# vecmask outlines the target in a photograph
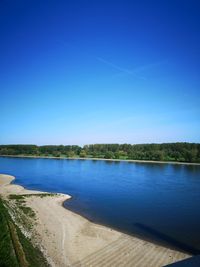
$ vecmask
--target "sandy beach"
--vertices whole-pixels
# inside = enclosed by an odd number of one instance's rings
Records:
[[[107,227],[95,224],[80,216],[64,208],[62,205],[64,201],[70,198],[70,195],[60,194],[56,194],[40,197],[43,192],[38,191],[28,190],[21,186],[10,183],[15,179],[13,176],[1,174],[0,177],[0,194],[4,199],[8,199],[10,194],[25,195],[33,195],[25,198],[26,205],[36,212],[36,220],[32,230],[33,242],[40,245],[51,266],[60,267],[70,266],[75,267],[102,267],[111,267],[115,266],[120,267],[130,266],[139,267],[159,267],[190,257],[190,255],[154,244],[119,232]]]

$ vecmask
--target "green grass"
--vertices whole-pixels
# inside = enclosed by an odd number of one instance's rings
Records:
[[[28,232],[33,230],[36,223],[36,213],[31,208],[26,205],[26,198],[28,198],[34,196],[42,198],[47,197],[51,197],[57,195],[57,194],[46,193],[43,193],[39,194],[25,194],[21,195],[13,194],[9,195],[9,201],[6,201],[7,206],[12,212],[15,216],[16,221],[20,224],[24,226],[22,227],[28,231]]]
[[[17,207],[20,207],[18,208],[22,210],[24,214],[30,217],[35,219],[36,217],[36,215],[34,211],[29,207],[23,206],[22,205]]]
[[[7,212],[5,208],[1,199],[0,200],[0,266],[3,267],[17,267],[19,266],[18,262],[13,245],[10,233],[10,231],[7,218]]]
[[[58,194],[54,193],[40,193],[42,194],[38,193],[40,194],[27,194],[19,195],[13,194],[9,195],[9,198],[12,200],[24,200],[26,198],[34,196],[42,198],[45,197],[52,197]]]
[[[18,227],[16,228],[19,239],[24,251],[25,255],[26,255],[26,259],[30,267],[44,267],[49,266],[49,265],[44,257],[44,256],[40,250],[36,247],[32,245],[31,240],[25,237],[22,233]]]
[[[26,206],[25,196],[30,196],[28,195],[12,195],[14,194],[10,195],[9,197],[11,200],[15,200],[16,208],[19,208],[25,215],[35,219],[36,218],[36,214],[35,213],[31,208]]]
[[[19,228],[13,221],[8,212],[9,207],[0,197],[0,267],[28,267],[26,266],[34,267],[42,267],[49,266],[41,251],[37,247],[33,245],[30,239],[24,236],[24,235]],[[29,216],[33,216],[32,210],[30,208],[22,206],[23,212]],[[21,195],[18,199],[22,200]],[[12,200],[16,198],[11,197]]]
[[[24,195],[18,195],[13,194],[9,195],[9,198],[12,199],[19,200],[24,199]]]
[[[25,255],[24,251],[17,234],[15,226],[11,220],[9,220],[8,223],[9,228],[10,232],[10,234],[12,241],[15,252],[16,257],[18,261],[20,267],[28,267],[29,265],[26,259],[26,255]]]

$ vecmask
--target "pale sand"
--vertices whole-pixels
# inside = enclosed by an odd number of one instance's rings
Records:
[[[190,257],[189,255],[142,240],[119,232],[103,226],[95,224],[80,216],[62,207],[63,202],[71,197],[68,195],[61,194],[42,198],[35,196],[27,198],[27,206],[29,206],[37,213],[37,221],[34,230],[37,235],[37,241],[40,242],[45,251],[45,254],[52,266],[61,267],[68,266],[79,267],[126,267],[130,266],[139,267],[159,267]],[[0,193],[5,199],[10,194],[35,194],[44,192],[27,190],[18,185],[10,184],[14,177],[6,175],[0,175]]]

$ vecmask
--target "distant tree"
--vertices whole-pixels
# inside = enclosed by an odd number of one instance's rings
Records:
[[[71,150],[67,152],[66,155],[67,157],[71,157],[72,158],[76,156],[75,152]]]
[[[59,151],[53,151],[52,155],[55,157],[60,157],[61,156],[61,152]]]
[[[94,158],[98,157],[98,153],[95,151],[91,153]]]
[[[88,155],[93,157],[113,159],[114,158],[118,159],[123,158],[138,160],[153,160],[176,161],[200,162],[200,144],[192,143],[166,143],[162,144],[139,144],[135,145],[125,144],[97,144],[87,145],[82,148],[76,145],[69,145],[65,146],[61,145],[57,146],[53,145],[38,146],[34,145],[0,145],[0,155],[43,155],[48,156],[52,155],[58,157],[61,155],[65,155],[68,157],[75,157],[79,155],[81,157],[85,157]]]
[[[197,157],[198,151],[194,149],[189,150],[185,151],[184,157],[185,155],[185,161],[190,162],[194,162],[198,160]]]
[[[107,151],[105,154],[104,158],[107,159],[114,159],[114,153],[111,151]]]
[[[118,151],[114,153],[114,157],[117,159],[121,159],[120,158],[122,159],[127,158],[127,152],[122,150],[121,150],[119,151]]]
[[[81,158],[85,158],[87,155],[86,151],[83,149],[82,149],[79,155]]]
[[[115,159],[119,159],[120,157],[120,153],[119,152],[115,152],[114,155],[114,156]]]
[[[159,161],[163,161],[164,159],[164,155],[162,151],[155,151],[153,154],[154,160]]]

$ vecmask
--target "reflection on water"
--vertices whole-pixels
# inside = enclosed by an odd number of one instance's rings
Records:
[[[200,233],[199,229],[200,221],[200,166],[190,165],[157,164],[149,163],[135,163],[91,160],[78,160],[7,158],[0,158],[0,172],[10,174],[16,176],[16,182],[28,188],[53,192],[61,192],[69,194],[74,197],[65,203],[66,207],[87,217],[95,222],[107,225],[127,233],[153,239],[158,242],[169,244],[194,253],[200,250]]]

